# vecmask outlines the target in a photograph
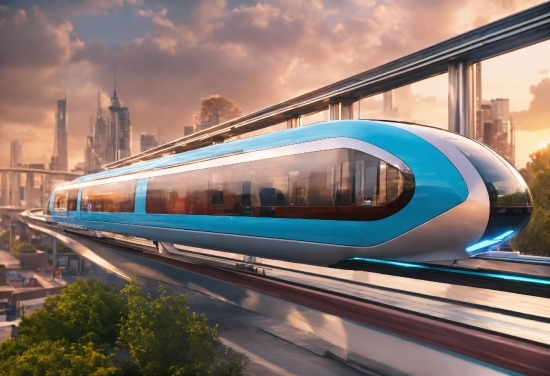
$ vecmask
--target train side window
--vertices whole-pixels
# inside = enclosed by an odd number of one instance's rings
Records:
[[[152,177],[148,179],[146,198],[146,212],[153,214],[207,214],[208,178],[208,172],[203,170],[180,173]]]
[[[67,211],[67,191],[57,191],[54,196],[53,210],[56,211]]]
[[[96,212],[134,212],[135,198],[135,189],[137,180],[119,182],[86,187],[82,188],[81,211]]]
[[[67,211],[77,211],[77,205],[79,189],[75,188],[76,189],[71,189],[67,191]]]
[[[348,149],[334,149],[239,163],[233,165],[149,178],[146,200],[146,213],[262,216],[266,217],[365,220],[381,219],[398,211],[410,200],[414,191],[414,177],[403,175],[400,170],[368,154]],[[399,203],[390,205],[394,201]]]

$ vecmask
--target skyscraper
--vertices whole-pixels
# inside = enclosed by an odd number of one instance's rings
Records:
[[[110,140],[109,135],[109,128],[107,120],[103,117],[102,112],[100,94],[98,89],[98,97],[96,119],[93,136],[93,141],[91,144],[94,150],[95,165],[93,170],[99,169],[102,165],[113,161],[109,153],[110,149],[110,144],[114,144],[114,140]]]
[[[19,207],[21,198],[21,174],[18,172],[11,172],[9,178],[9,185],[8,192],[1,192],[8,197],[7,204],[12,206]],[[17,140],[10,141],[10,168],[18,167],[22,165],[22,147]],[[3,185],[7,182],[3,182],[2,181]]]
[[[145,151],[153,148],[159,145],[158,144],[155,134],[148,134],[142,133],[140,139],[140,152],[144,152]]]
[[[115,87],[113,96],[111,98],[111,106],[109,107],[111,118],[110,116],[109,133],[109,147],[108,154],[109,158],[106,162],[108,163],[128,157],[131,155],[131,140],[132,132],[128,107],[122,107],[121,103],[117,95],[116,88],[116,74],[115,76]]]
[[[68,99],[65,98],[57,100],[56,125],[55,137],[54,146],[54,156],[57,157],[57,165],[55,169],[62,171],[68,171],[68,166],[67,123],[67,100]]]
[[[22,163],[22,148],[18,141],[19,140],[14,140],[10,142],[10,167],[17,167],[21,165]]]

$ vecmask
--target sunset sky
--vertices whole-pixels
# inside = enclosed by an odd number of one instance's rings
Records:
[[[434,0],[398,1],[370,0],[273,0],[261,2],[249,0],[157,1],[133,0],[57,1],[0,1],[0,166],[9,166],[9,141],[18,138],[23,146],[23,163],[48,163],[53,150],[56,100],[64,96],[64,80],[67,86],[69,137],[69,165],[84,161],[85,138],[90,128],[90,117],[96,113],[98,89],[105,114],[113,88],[113,71],[117,69],[117,92],[124,105],[129,107],[133,131],[133,153],[139,152],[139,137],[142,132],[155,133],[164,142],[183,136],[183,126],[192,124],[192,114],[199,110],[201,97],[218,94],[232,100],[246,113],[288,99],[398,58],[542,2],[534,0],[468,0],[460,1]],[[517,167],[524,167],[530,153],[550,140],[550,40],[524,49],[483,62],[483,99],[508,98],[517,131]],[[400,117],[427,124],[447,127],[447,74],[396,90],[396,99]],[[360,117],[380,117],[381,96],[362,100]]]

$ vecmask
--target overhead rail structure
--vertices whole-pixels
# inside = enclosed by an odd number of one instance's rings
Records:
[[[256,111],[178,139],[141,153],[103,166],[108,169],[126,166],[137,162],[161,157],[165,155],[183,152],[222,142],[229,138],[285,122],[289,128],[300,126],[300,118],[308,114],[328,110],[330,120],[353,119],[353,104],[362,98],[374,95],[441,74],[449,73],[449,129],[463,135],[473,137],[473,117],[475,113],[474,99],[475,79],[473,72],[473,64],[480,61],[550,39],[550,2],[542,4],[494,22],[383,65],[297,97]]]
[[[78,177],[82,175],[82,173],[76,173],[64,171],[50,170],[43,169],[23,168],[18,167],[6,168],[0,168],[0,173],[34,173],[48,175],[62,176],[64,178],[69,179],[73,179]]]

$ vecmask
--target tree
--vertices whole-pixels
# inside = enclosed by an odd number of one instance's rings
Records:
[[[235,352],[221,345],[216,327],[208,327],[205,316],[189,312],[189,304],[184,295],[167,295],[164,287],[160,287],[160,297],[154,300],[149,296],[143,296],[141,289],[134,280],[119,293],[113,289],[95,280],[79,279],[63,290],[61,295],[47,299],[43,307],[28,317],[23,316],[19,328],[18,336],[0,344],[0,374],[15,375],[117,375],[125,374],[164,375],[191,375],[206,374],[229,375],[239,374],[244,364]]]
[[[19,327],[19,336],[27,336],[37,342],[49,340],[65,340],[71,343],[86,343],[90,342],[99,345],[115,346],[118,333],[117,323],[127,314],[127,307],[123,298],[113,289],[93,279],[78,279],[64,289],[61,295],[47,299],[42,309],[38,310],[32,315],[28,317],[23,317]]]
[[[546,148],[541,149],[530,155],[530,160],[525,168],[520,171],[530,188],[533,198],[533,214],[529,224],[518,236],[513,239],[512,244],[513,249],[525,254],[550,256],[550,144]]]
[[[9,250],[10,238],[10,230],[6,230],[1,236],[0,234],[0,248],[5,250]]]
[[[122,370],[112,364],[113,354],[108,355],[96,349],[93,344],[70,344],[64,341],[46,341],[35,343],[25,343],[24,351],[17,351],[17,347],[21,347],[22,342],[28,342],[28,339],[21,340],[11,339],[2,346],[1,360],[2,373],[8,375],[85,375],[106,376],[123,375]],[[2,355],[8,352],[12,355],[6,358]]]
[[[36,253],[36,249],[26,242],[18,240],[14,240],[12,244],[11,253],[15,255],[25,254],[32,253]]]
[[[117,323],[127,314],[125,300],[111,288],[94,280],[80,279],[63,290],[61,295],[47,299],[43,307],[28,317],[23,316],[19,327],[18,336],[5,342],[0,345],[0,370],[7,371],[9,375],[113,375],[122,374],[121,370],[113,364],[114,355],[111,349],[115,344],[118,333]]]
[[[160,286],[161,296],[153,300],[150,295],[144,296],[140,288],[134,280],[121,291],[127,298],[129,315],[122,321],[119,344],[127,349],[143,374],[150,375],[170,374],[175,375],[204,375],[208,374],[229,375],[239,374],[244,364],[240,358],[230,349],[222,345],[218,337],[217,327],[208,327],[206,316],[188,312],[190,307],[185,295],[177,294],[168,295],[164,286]]]
[[[234,102],[218,95],[212,95],[201,99],[201,109],[200,113],[196,115],[200,120],[197,125],[200,129],[204,129],[238,117],[242,114],[242,111],[236,106]]]

